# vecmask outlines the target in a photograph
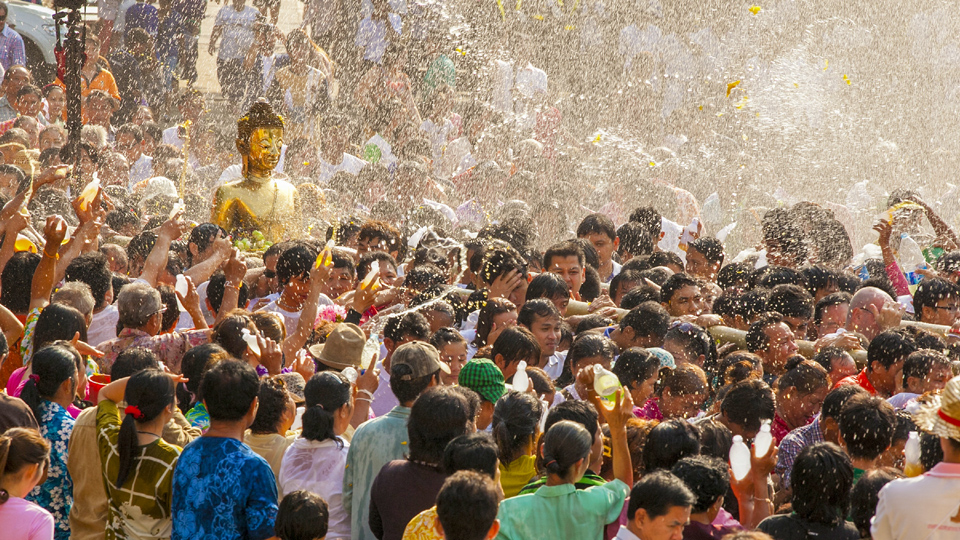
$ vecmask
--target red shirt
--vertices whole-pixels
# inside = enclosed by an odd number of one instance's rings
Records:
[[[835,384],[834,388],[846,385],[858,385],[867,391],[872,395],[877,395],[877,391],[876,389],[869,380],[866,373],[868,368],[864,368],[860,373],[846,377]]]

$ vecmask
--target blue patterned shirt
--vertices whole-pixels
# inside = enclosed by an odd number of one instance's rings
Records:
[[[216,539],[221,540],[262,540],[274,536],[274,523],[278,507],[278,496],[275,478],[268,462],[252,451],[247,445],[236,439],[204,436],[194,440],[183,449],[174,473],[172,506],[173,528],[172,540]]]
[[[778,447],[777,463],[774,470],[781,478],[781,483],[784,489],[788,489],[790,485],[790,478],[793,465],[798,454],[807,446],[824,441],[820,425],[821,418],[819,414],[814,421],[804,426],[794,429],[785,436]]]
[[[50,512],[55,519],[54,536],[55,540],[68,540],[70,534],[69,515],[73,500],[73,485],[67,469],[68,443],[76,420],[69,413],[67,409],[56,403],[42,400],[39,408],[41,412],[38,422],[41,435],[51,444],[50,464],[46,481],[32,490],[26,498]]]

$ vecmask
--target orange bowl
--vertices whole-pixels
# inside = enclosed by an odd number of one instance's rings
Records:
[[[99,391],[112,381],[110,375],[97,374],[88,378],[87,399],[95,404],[97,403]]]

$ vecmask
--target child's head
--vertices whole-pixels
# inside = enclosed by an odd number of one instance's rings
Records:
[[[39,483],[43,476],[49,461],[50,443],[45,439],[34,429],[20,428],[10,428],[0,438],[0,481],[28,474],[34,484]],[[0,506],[9,499],[10,495],[5,489],[0,489]]]
[[[489,478],[474,471],[459,471],[446,480],[437,497],[437,513],[445,538],[453,540],[481,540],[494,538],[499,531],[499,523],[496,518],[500,498],[493,482]]]
[[[593,439],[587,429],[575,422],[564,420],[555,424],[548,429],[543,441],[541,452],[546,472],[550,475],[556,476],[568,483],[573,483],[579,480],[588,468]]]
[[[288,494],[281,500],[276,517],[274,531],[279,540],[322,540],[327,535],[329,516],[328,504],[318,495],[304,490],[299,490]]]

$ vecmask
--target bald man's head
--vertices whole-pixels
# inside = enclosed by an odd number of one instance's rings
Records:
[[[851,300],[846,328],[851,331],[858,332],[864,335],[869,341],[882,331],[873,312],[878,312],[888,302],[893,302],[892,298],[881,289],[873,287],[865,287],[855,293]]]

